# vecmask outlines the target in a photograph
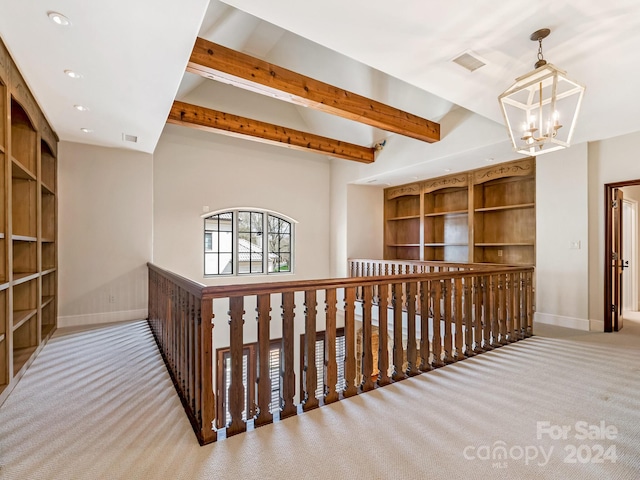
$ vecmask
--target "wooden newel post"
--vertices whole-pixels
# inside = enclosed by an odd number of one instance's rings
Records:
[[[506,339],[507,333],[507,316],[506,307],[507,303],[506,299],[507,293],[507,274],[500,274],[498,277],[498,310],[499,332],[499,345],[505,345],[508,343]]]
[[[484,351],[482,346],[483,336],[483,281],[481,276],[475,276],[473,282],[474,314],[475,318],[474,325],[474,353],[478,354]]]
[[[335,288],[326,289],[325,304],[326,302],[326,326],[324,350],[325,354],[324,362],[325,370],[324,382],[325,386],[324,393],[324,403],[328,404],[339,400],[339,396],[336,390],[337,380],[336,336],[336,325],[337,297]]]
[[[463,287],[462,278],[456,278],[454,281],[454,314],[455,326],[454,324],[455,332],[454,344],[455,346],[455,351],[454,358],[459,359],[464,358],[463,347],[464,349],[463,328],[463,321],[464,317],[463,306]]]
[[[389,366],[388,339],[388,284],[380,284],[378,290],[378,306],[379,328],[378,366],[379,372],[379,376],[377,382],[378,386],[388,385],[391,381],[388,374]]]
[[[271,310],[269,293],[258,295],[257,301],[258,343],[258,377],[256,381],[257,389],[257,399],[258,411],[255,420],[255,426],[261,426],[273,422],[273,415],[269,410],[269,406],[271,402],[271,390],[270,367],[269,363],[270,355],[270,312]]]
[[[392,379],[395,381],[405,380],[406,376],[402,369],[404,361],[404,354],[402,332],[403,294],[402,295],[403,287],[402,283],[394,283],[392,286],[392,299],[394,316],[393,335],[393,364]]]
[[[464,324],[465,330],[464,335],[465,341],[464,356],[469,357],[474,355],[473,348],[473,307],[475,296],[473,292],[473,285],[474,277],[465,277],[464,282],[463,293],[464,299],[463,303],[464,315]]]
[[[215,417],[215,397],[213,385],[213,330],[214,326],[213,321],[214,316],[213,311],[212,299],[204,297],[201,301],[201,315],[198,321],[198,329],[200,342],[198,348],[200,355],[196,361],[201,362],[198,369],[200,374],[198,378],[201,410],[200,415],[201,435],[200,443],[204,444],[213,442],[217,440],[217,433],[213,428]]]
[[[521,273],[517,273],[513,275],[513,291],[514,289],[513,297],[513,325],[514,323],[513,329],[514,341],[520,340],[524,337],[522,329],[522,320],[521,297],[522,288],[521,277]]]
[[[229,302],[230,350],[231,366],[230,383],[228,391],[228,408],[231,418],[226,431],[227,437],[246,431],[246,424],[242,417],[242,412],[246,409],[245,398],[245,388],[243,384],[243,332],[244,316],[243,303],[244,297],[230,297]],[[250,413],[247,412],[247,419]]]
[[[345,354],[345,381],[346,385],[342,395],[345,397],[349,397],[357,394],[356,379],[355,344],[355,287],[346,287],[345,290]]]
[[[417,286],[415,282],[408,282],[406,285],[406,305],[408,322],[407,325],[407,364],[406,375],[413,376],[420,374],[420,372],[417,367],[417,346],[416,323],[416,290]]]
[[[433,337],[432,341],[433,357],[433,367],[437,368],[444,365],[442,358],[441,318],[441,300],[442,280],[431,281],[431,292],[433,299],[432,303],[433,305]]]
[[[281,406],[280,419],[288,418],[297,414],[297,409],[294,401],[295,393],[294,347],[294,319],[295,315],[294,292],[286,292],[282,294],[282,335],[280,375],[281,375]]]
[[[491,299],[492,295],[491,291],[490,276],[484,276],[482,279],[482,292],[483,296],[482,300],[483,310],[482,316],[483,320],[483,351],[487,351],[493,349],[491,345],[492,316],[491,303]]]
[[[372,309],[373,297],[372,286],[368,285],[364,286],[362,312],[363,312],[362,343],[362,356],[361,360],[362,370],[362,381],[360,387],[363,392],[369,391],[374,388],[374,383],[372,378],[373,372],[372,332]]]
[[[519,295],[519,291],[520,285],[518,273],[514,273],[509,276],[509,291],[508,304],[507,308],[509,313],[508,330],[509,342],[514,342],[519,339],[517,327],[517,319],[519,312],[517,306]]]
[[[495,274],[490,276],[490,293],[491,315],[490,319],[491,331],[491,347],[495,348],[495,347],[499,346],[498,338],[499,330],[498,312],[499,310],[498,306],[499,294],[497,274],[496,276]]]
[[[318,407],[319,403],[316,397],[317,379],[317,373],[315,347],[316,341],[316,290],[309,290],[305,292],[305,322],[304,361],[303,380],[305,391],[305,396],[303,402],[303,411],[308,411]]]
[[[429,281],[424,281],[420,283],[420,320],[421,324],[420,345],[420,362],[419,369],[423,372],[431,370],[430,357],[429,321],[430,313],[430,291],[431,287]]]
[[[526,311],[525,336],[529,337],[533,335],[533,272],[529,271],[524,274],[526,279],[526,285],[524,288],[526,298],[525,302],[526,306]]]
[[[453,284],[450,279],[447,279],[442,282],[442,296],[444,303],[444,325],[443,340],[444,338],[443,347],[443,360],[446,365],[454,362],[453,353],[453,343],[452,320],[452,310]]]

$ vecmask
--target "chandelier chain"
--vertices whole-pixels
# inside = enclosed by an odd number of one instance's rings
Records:
[[[537,39],[539,43],[539,47],[537,55],[538,60],[542,60],[544,59],[542,51],[542,38]]]

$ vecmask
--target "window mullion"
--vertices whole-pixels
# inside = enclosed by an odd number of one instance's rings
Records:
[[[232,275],[238,275],[238,253],[239,247],[238,243],[239,239],[238,228],[238,217],[237,211],[233,211],[232,214],[232,262]]]
[[[268,263],[269,259],[268,240],[269,231],[268,230],[268,221],[269,213],[263,214],[262,243],[262,248],[263,256],[262,261],[263,267],[263,271],[265,274],[269,274],[269,267]]]

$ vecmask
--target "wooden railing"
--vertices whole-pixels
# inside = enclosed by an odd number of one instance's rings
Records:
[[[214,388],[215,382],[213,326],[229,352],[228,390],[222,391],[218,381],[217,395],[226,394],[229,422],[225,421],[226,412],[218,411],[217,427],[225,426],[226,437],[244,432],[248,423],[259,426],[273,422],[275,416],[281,419],[424,372],[530,336],[532,332],[532,267],[490,266],[450,266],[451,271],[355,277],[351,278],[206,287],[150,265],[149,322],[201,444],[216,441]],[[255,343],[257,362],[257,378],[248,410],[243,381],[243,357],[247,344]],[[268,359],[275,341],[278,345],[280,369],[278,403],[274,408]],[[316,344],[318,332],[324,331],[324,357],[321,362],[322,394],[317,398]],[[336,340],[339,329],[344,329],[344,357],[336,358]],[[245,324],[247,308],[255,307],[257,322]],[[338,365],[344,373],[344,381],[338,390]],[[374,351],[374,331],[377,327],[377,347]]]
[[[148,263],[149,275],[149,324],[180,398],[200,444],[210,443],[216,440],[216,434],[212,427],[215,414],[215,405],[212,370],[213,366],[212,358],[212,301],[204,297],[202,293],[205,286],[152,265]]]
[[[348,259],[350,277],[371,276],[377,276],[403,274],[427,273],[490,269],[501,266],[496,264],[478,263],[461,263],[438,261],[396,260],[360,259]]]

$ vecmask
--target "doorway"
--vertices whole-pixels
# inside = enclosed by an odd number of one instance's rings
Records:
[[[604,308],[604,332],[618,331],[623,328],[624,311],[631,312],[638,310],[638,257],[637,253],[638,221],[638,199],[640,199],[640,189],[634,187],[640,186],[640,179],[621,182],[605,184],[605,229]],[[628,198],[625,199],[625,190]]]

